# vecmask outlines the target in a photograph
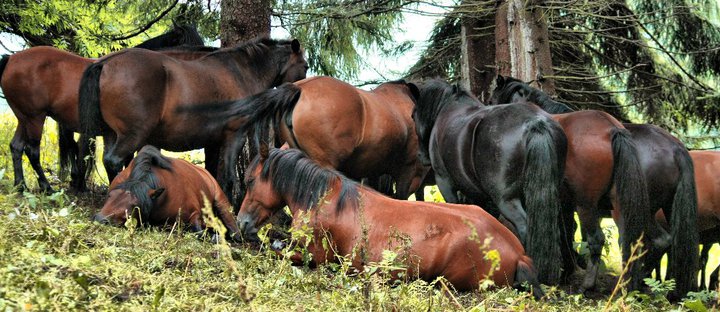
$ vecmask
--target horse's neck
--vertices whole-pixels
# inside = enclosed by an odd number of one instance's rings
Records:
[[[234,67],[228,71],[240,82],[249,94],[256,94],[273,87],[280,74],[280,67],[266,59],[261,60],[263,66],[251,65],[254,60],[241,57],[240,53],[234,53],[231,57],[224,59],[218,59],[219,61],[224,63],[228,66]]]

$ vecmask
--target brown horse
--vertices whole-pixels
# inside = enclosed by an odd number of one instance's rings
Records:
[[[46,115],[58,122],[59,129],[60,159],[61,171],[65,171],[68,164],[72,164],[72,186],[81,192],[85,186],[83,174],[77,167],[76,162],[85,155],[78,156],[78,147],[73,137],[73,132],[79,132],[78,105],[78,91],[82,74],[86,67],[94,62],[94,59],[85,58],[51,47],[40,46],[28,49],[9,56],[5,54],[0,61],[0,85],[10,107],[18,120],[18,125],[10,146],[12,155],[15,178],[15,186],[25,190],[25,184],[22,166],[22,156],[24,151],[38,177],[38,183],[44,192],[52,192],[52,188],[46,178],[40,163],[40,152],[39,147]],[[156,49],[184,45],[203,45],[202,39],[194,28],[186,26],[177,26],[171,31],[142,43],[139,47]]]
[[[80,90],[81,133],[92,136],[109,134],[103,160],[110,179],[120,170],[128,158],[143,145],[150,144],[172,151],[183,151],[205,147],[207,169],[214,175],[217,171],[217,156],[226,137],[234,138],[235,134],[230,125],[222,124],[209,125],[209,120],[199,115],[181,114],[176,113],[176,108],[187,104],[238,99],[257,93],[282,83],[303,79],[308,67],[298,41],[258,38],[231,48],[222,49],[192,61],[179,60],[153,51],[138,49],[130,49],[105,57],[88,67],[83,75]],[[220,164],[233,168],[233,162],[228,165]]]
[[[231,214],[232,208],[222,190],[212,176],[205,170],[186,161],[163,156],[157,148],[148,145],[143,147],[128,167],[124,170],[112,181],[107,199],[101,210],[96,214],[94,219],[99,222],[120,225],[124,224],[129,216],[137,218],[143,223],[153,225],[164,225],[179,220],[190,225],[193,231],[200,232],[206,228],[201,213],[207,199],[212,206],[213,211],[228,230],[229,237],[238,241],[241,237]],[[134,211],[135,206],[140,209]]]
[[[331,77],[313,77],[291,84],[286,84],[243,100],[215,105],[212,109],[220,112],[214,123],[224,123],[228,120],[244,121],[247,127],[254,126],[256,137],[264,139],[267,127],[272,127],[283,142],[287,142],[290,147],[300,149],[321,165],[339,170],[353,179],[376,178],[384,174],[390,174],[397,182],[396,198],[405,199],[418,188],[425,171],[417,159],[417,139],[412,118],[414,100],[409,87],[403,82],[389,82],[380,85],[372,91],[365,91]],[[225,154],[225,158],[234,159],[237,154]]]
[[[669,243],[668,234],[653,222],[654,211],[650,208],[646,181],[639,158],[637,148],[630,134],[618,120],[604,112],[590,110],[574,112],[564,105],[551,99],[543,93],[514,78],[498,76],[496,88],[491,98],[493,104],[513,102],[528,102],[536,104],[552,115],[555,120],[560,124],[568,139],[568,148],[565,169],[565,183],[568,190],[564,201],[566,206],[577,209],[582,227],[583,237],[587,238],[590,252],[586,276],[581,286],[583,290],[593,288],[599,271],[601,254],[605,238],[600,226],[603,208],[609,212],[613,200],[617,202],[622,216],[619,226],[624,232],[620,239],[624,262],[629,258],[632,245],[644,234],[645,244],[651,251],[664,250]],[[643,279],[647,274],[641,265],[633,265],[630,270],[630,289],[638,289],[643,286]]]
[[[694,163],[694,170],[698,201],[697,219],[700,242],[703,246],[700,258],[700,266],[702,274],[702,286],[705,286],[705,272],[707,264],[709,249],[716,243],[720,243],[720,152],[710,151],[690,151],[690,155]],[[718,276],[720,273],[720,266],[712,272],[708,286],[709,289],[717,289],[718,285]]]
[[[247,238],[255,237],[257,230],[268,218],[288,205],[293,215],[293,227],[310,226],[313,232],[312,242],[308,242],[308,251],[312,253],[311,265],[338,261],[338,256],[350,258],[353,267],[362,271],[365,264],[382,261],[383,250],[396,250],[407,267],[406,276],[431,281],[442,275],[459,290],[476,290],[480,280],[488,277],[499,286],[529,283],[536,298],[543,296],[531,259],[525,255],[522,245],[512,233],[478,206],[442,204],[395,200],[353,182],[336,171],[319,165],[302,152],[295,149],[284,150],[261,148],[258,156],[253,160],[246,173],[248,189],[237,218],[239,227]],[[499,262],[494,264],[485,254],[494,249],[499,255]],[[291,260],[302,263],[302,257],[295,255]],[[328,244],[323,244],[324,239],[328,239]]]

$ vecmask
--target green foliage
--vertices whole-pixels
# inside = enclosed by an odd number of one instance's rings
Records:
[[[287,29],[293,37],[298,39],[306,45],[307,57],[308,62],[312,69],[320,74],[344,78],[352,78],[356,76],[363,65],[359,49],[367,51],[371,49],[384,50],[402,18],[400,9],[414,2],[406,0],[362,1],[353,1],[349,0],[337,1],[316,0],[312,1],[280,1],[275,9],[280,18],[281,25]]]
[[[122,1],[108,0],[102,1],[74,0],[33,1],[16,0],[0,2],[0,31],[12,33],[24,38],[29,45],[50,45],[90,57],[97,57],[125,47],[136,45],[147,39],[158,35],[166,31],[171,27],[173,18],[180,22],[189,22],[197,24],[201,32],[207,36],[211,32],[216,38],[219,12],[205,11],[200,0],[189,1],[179,4],[174,0],[142,1]],[[172,8],[171,12],[158,22],[150,24],[169,8]],[[149,24],[153,25],[145,31],[141,31]],[[133,34],[138,35],[123,39]]]

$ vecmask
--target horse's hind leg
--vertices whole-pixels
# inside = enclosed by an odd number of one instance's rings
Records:
[[[515,198],[508,200],[499,200],[497,204],[499,212],[509,221],[510,221],[516,230],[518,237],[524,247],[525,245],[526,247],[528,227],[527,220],[527,215],[519,199]]]
[[[25,190],[26,186],[24,178],[22,163],[22,156],[24,151],[25,143],[22,133],[22,129],[19,123],[10,145],[10,149],[12,157],[14,173],[14,186],[21,192]]]
[[[40,142],[42,134],[44,118],[33,123],[30,126],[26,128],[28,136],[28,140],[24,150],[29,160],[32,167],[35,171],[38,177],[38,183],[44,193],[53,193],[53,190],[45,175],[45,174],[40,162]]]
[[[581,224],[581,228],[587,240],[590,257],[587,265],[586,274],[581,287],[581,291],[589,290],[595,287],[595,285],[599,271],[602,249],[605,242],[605,237],[600,226],[599,212],[596,206],[592,205],[582,205],[578,207],[578,213]]]

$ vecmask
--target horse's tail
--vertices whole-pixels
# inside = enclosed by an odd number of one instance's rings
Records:
[[[545,294],[538,280],[538,275],[533,263],[532,259],[525,255],[522,255],[518,261],[515,274],[515,282],[513,286],[516,288],[526,288],[522,283],[527,283],[530,291],[534,297],[538,300],[542,298]]]
[[[100,108],[100,77],[104,65],[104,61],[99,61],[88,66],[84,72],[81,79],[79,93],[79,105],[80,131],[82,133],[94,137],[102,134],[103,130],[107,128],[107,125],[103,119]]]
[[[567,142],[564,132],[558,126],[554,127],[552,121],[541,119],[536,119],[529,124],[525,131],[526,150],[524,174],[524,191],[526,211],[528,220],[528,232],[526,240],[526,249],[539,269],[540,280],[547,284],[557,284],[559,280],[562,255],[561,250],[561,213],[562,209],[559,189],[562,183]]]
[[[233,120],[241,121],[241,125],[237,131],[242,135],[249,127],[253,127],[253,131],[256,147],[259,147],[261,142],[266,143],[268,135],[268,129],[277,125],[280,119],[287,113],[293,110],[301,94],[301,89],[292,83],[286,83],[276,88],[264,91],[258,94],[235,101],[227,101],[210,104],[178,107],[177,112],[184,113],[204,114],[215,123],[226,124]]]
[[[623,128],[615,128],[611,135],[611,141],[613,152],[613,183],[616,189],[621,214],[624,224],[624,234],[621,238],[621,247],[625,264],[630,256],[632,246],[645,232],[646,236],[650,218],[654,215],[651,211],[645,176],[642,170],[635,144],[629,132]],[[632,265],[629,271],[630,283],[630,289],[639,289],[643,284],[642,260]]]
[[[698,255],[699,236],[697,228],[697,198],[693,162],[687,150],[683,148],[675,151],[675,160],[680,170],[680,180],[676,188],[671,213],[666,215],[670,218],[672,240],[668,264],[668,276],[674,278],[676,283],[675,291],[680,298],[684,297],[689,291],[693,291],[697,285]]]
[[[0,58],[0,80],[1,82],[3,72],[7,65],[9,60],[10,56],[5,54]]]
[[[78,156],[77,144],[74,140],[73,136],[73,132],[69,130],[61,123],[57,123],[58,127],[58,143],[60,166],[60,176],[63,177],[67,176],[69,166],[73,165]]]

